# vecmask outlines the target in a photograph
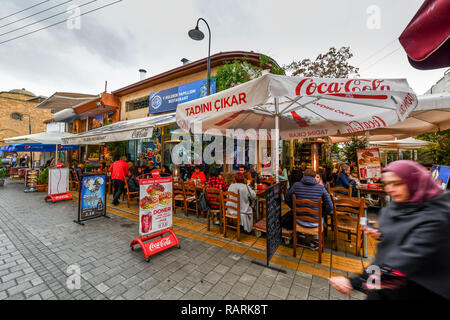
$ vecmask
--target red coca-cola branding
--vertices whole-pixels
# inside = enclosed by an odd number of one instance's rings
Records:
[[[408,93],[403,100],[399,108],[399,112],[401,116],[405,116],[406,113],[413,103],[415,99],[413,97],[410,93]]]
[[[147,233],[152,230],[152,216],[148,214],[147,215],[143,215],[141,221],[142,232],[143,234]]]
[[[170,237],[166,237],[158,241],[152,242],[150,243],[148,248],[149,248],[150,251],[154,251],[160,249],[162,249],[172,244]]]
[[[383,85],[384,80],[374,79],[375,80],[355,79],[351,79],[346,81],[336,82],[316,82],[311,78],[303,78],[298,84],[296,88],[296,95],[301,95],[302,89],[305,91],[303,91],[306,95],[323,94],[327,94],[348,93],[366,91],[375,91],[390,90],[389,85]],[[349,97],[354,97],[350,93]],[[371,98],[371,96],[368,96],[364,98]]]
[[[385,127],[386,125],[385,121],[380,117],[378,116],[372,116],[372,119],[368,121],[362,121],[364,122],[356,121],[352,121],[347,123],[346,125],[347,127],[345,132],[350,133],[362,131],[369,130],[377,128]]]

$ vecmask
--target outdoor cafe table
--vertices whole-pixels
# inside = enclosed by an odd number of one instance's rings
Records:
[[[387,194],[384,190],[383,188],[376,189],[374,188],[370,188],[362,186],[357,186],[356,188],[358,193],[358,197],[361,197],[361,195],[368,194],[378,195],[380,199],[380,206],[381,208],[385,206],[385,201],[381,199],[388,195]]]

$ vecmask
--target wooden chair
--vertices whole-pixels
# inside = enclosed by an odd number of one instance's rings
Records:
[[[352,195],[352,185],[349,185],[349,188],[339,187],[330,187],[330,185],[328,181],[327,183],[327,187],[332,198],[332,199],[337,198],[353,198]],[[347,194],[340,193],[343,192]]]
[[[174,213],[176,213],[177,208],[179,208],[183,209],[186,214],[187,207],[186,209],[187,203],[185,197],[184,184],[182,180],[179,181],[174,181],[173,184],[173,203]],[[182,203],[183,204],[178,206],[177,201]]]
[[[195,212],[197,219],[199,215],[198,209],[198,205],[197,200],[198,202],[197,191],[196,186],[192,183],[189,182],[184,184],[184,195],[186,204],[185,207],[185,215],[187,216],[189,211]]]
[[[334,232],[334,246],[337,251],[338,232],[344,232],[350,235],[355,235],[356,239],[356,255],[359,256],[361,247],[362,233],[360,222],[361,216],[362,218],[364,214],[365,202],[363,197],[359,198],[339,198],[334,200],[333,207],[333,216],[335,229]]]
[[[205,194],[209,209],[207,215],[207,230],[210,231],[210,223],[211,215],[217,214],[217,216],[219,220],[219,226],[221,231],[223,226],[222,213],[222,190],[215,188],[205,188]],[[217,208],[212,209],[211,206],[215,206]]]
[[[80,186],[80,181],[79,181],[77,173],[73,171],[70,171],[69,178],[69,189],[72,190],[78,191]]]
[[[139,206],[139,191],[131,192],[130,191],[128,186],[128,182],[126,177],[124,175],[125,189],[127,197],[127,204],[129,209],[130,207],[130,199],[135,196],[137,196],[137,201]],[[124,192],[122,195],[122,200],[124,200],[125,194]]]
[[[293,213],[293,256],[296,257],[296,253],[298,238],[298,233],[302,233],[306,235],[318,236],[318,242],[319,246],[317,250],[318,252],[318,263],[321,263],[323,250],[324,236],[324,230],[322,220],[322,200],[320,197],[317,202],[309,200],[297,200],[294,194],[292,207]],[[318,223],[318,226],[314,228],[310,228],[304,227],[298,224],[297,220],[308,222]],[[297,216],[298,213],[307,213],[317,217],[301,216]],[[316,210],[306,207],[298,207],[298,205],[307,205],[319,208]]]
[[[237,230],[237,240],[240,241],[240,192],[236,193],[230,191],[222,192],[221,203],[222,201],[222,212],[223,220],[224,236],[226,239],[227,227],[229,227]],[[231,209],[237,212],[236,215],[234,215],[228,212],[228,209]],[[236,226],[233,224],[228,224],[228,220],[234,221],[236,222]]]

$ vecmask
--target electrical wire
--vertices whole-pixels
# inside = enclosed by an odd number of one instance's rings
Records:
[[[43,19],[37,21],[23,26],[1,34],[0,35],[1,36],[23,29],[28,27],[50,19],[60,15],[68,13],[66,12],[68,11],[64,11],[59,13],[58,13]],[[85,3],[77,7],[79,7],[79,8],[95,2],[99,0],[92,0],[92,1]],[[66,21],[65,19],[64,21]]]
[[[382,49],[377,50],[377,51],[366,58],[361,62],[357,64],[358,66],[359,67],[366,62],[376,55],[382,51],[386,48],[393,44],[397,39],[394,39],[394,40],[390,42],[386,45],[381,48]]]
[[[402,48],[401,46],[396,49],[392,51],[378,60],[374,63],[369,66],[370,67],[364,68],[365,70],[369,69],[384,59],[401,49]]]
[[[0,45],[26,36],[40,31],[57,25],[63,23],[67,21],[67,19],[61,21],[45,27],[35,30],[19,36],[0,42]],[[124,0],[117,0],[117,1],[110,3],[92,10],[86,12],[77,16],[71,17],[73,20],[73,18],[77,18],[90,13],[97,11],[101,9],[115,4],[119,2],[121,2]]]
[[[74,0],[69,0],[67,1],[62,3],[46,9],[33,14],[15,21],[11,22],[1,26],[0,27],[1,28],[5,27],[10,25],[21,21],[31,17],[35,16],[39,14],[50,10],[60,6],[69,2],[73,1]]]
[[[19,13],[23,12],[32,8],[40,5],[49,1],[51,0],[46,0],[42,2],[37,4],[24,9],[9,15],[4,17],[0,18],[0,20],[2,20],[15,15]]]

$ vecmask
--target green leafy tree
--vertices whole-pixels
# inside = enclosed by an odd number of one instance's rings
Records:
[[[431,142],[433,143],[430,146],[419,151],[419,159],[423,162],[431,162],[437,164],[446,165],[450,165],[450,129],[430,133],[426,133],[418,136],[415,138]]]
[[[219,68],[216,74],[217,88],[217,92],[228,89],[235,86],[246,82],[250,80],[258,78],[262,75],[262,69],[269,69],[270,73],[277,74],[285,74],[285,70],[282,68],[277,66],[271,62],[269,57],[265,55],[260,55],[260,59],[259,68],[256,67],[249,63],[245,57],[243,60],[235,60],[232,62],[226,62],[223,66]]]
[[[309,58],[292,62],[288,65],[283,66],[284,70],[292,72],[291,76],[315,77],[338,78],[347,78],[351,75],[358,75],[359,68],[352,66],[348,61],[353,55],[350,51],[350,47],[341,47],[338,51],[335,47],[331,47],[328,52],[319,54],[314,61],[310,60]]]
[[[128,142],[126,141],[120,141],[116,142],[112,142],[106,143],[106,146],[110,153],[113,160],[114,161],[115,161],[119,160],[121,156],[126,155],[126,149]]]
[[[343,148],[342,151],[345,160],[349,165],[353,162],[357,162],[357,149],[365,149],[367,145],[367,138],[363,137],[362,141],[355,137],[352,137],[350,141],[345,143]]]

